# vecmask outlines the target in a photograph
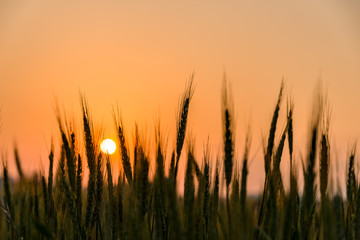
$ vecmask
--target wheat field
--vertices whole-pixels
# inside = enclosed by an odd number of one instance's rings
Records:
[[[234,109],[229,88],[224,83],[221,102],[222,109],[223,139],[222,152],[217,158],[213,158],[206,147],[201,160],[195,158],[193,141],[187,135],[187,120],[190,113],[194,86],[191,79],[182,95],[177,117],[176,144],[169,159],[165,157],[166,145],[159,127],[155,129],[155,144],[150,147],[156,152],[154,160],[150,157],[139,133],[135,133],[134,149],[128,147],[129,140],[120,117],[114,113],[118,148],[120,152],[122,168],[117,179],[112,177],[113,169],[109,155],[101,152],[85,98],[81,97],[82,121],[82,135],[76,135],[58,113],[59,137],[61,141],[60,151],[55,153],[52,146],[48,156],[49,168],[45,173],[39,172],[29,176],[23,172],[17,148],[14,149],[19,178],[13,181],[9,178],[7,162],[3,160],[2,173],[2,195],[0,203],[0,239],[9,239],[167,239],[171,240],[190,239],[206,240],[215,239],[360,239],[360,187],[355,170],[356,162],[356,147],[352,148],[348,157],[346,187],[346,199],[342,195],[340,190],[329,192],[329,170],[330,162],[329,119],[322,99],[314,104],[308,148],[301,165],[294,163],[293,150],[293,122],[294,102],[284,103],[284,86],[282,82],[267,135],[263,145],[263,155],[265,174],[265,181],[258,199],[248,198],[247,183],[251,135],[249,130],[244,146],[235,145],[234,118]],[[179,195],[177,182],[179,166],[181,160],[185,160],[184,194]],[[284,151],[290,155],[285,158],[290,160],[290,179],[284,179],[280,169]],[[282,106],[286,105],[286,128],[279,130],[278,123]],[[234,149],[240,148],[245,151],[237,169],[234,163]],[[303,174],[304,188],[299,190],[299,174]],[[150,162],[155,165],[155,171],[150,175]],[[83,149],[78,148],[77,141],[83,141]],[[289,190],[285,189],[284,182],[289,183]],[[275,134],[280,131],[280,137],[277,141]],[[83,165],[88,169],[86,177]],[[165,169],[167,161],[171,167]]]

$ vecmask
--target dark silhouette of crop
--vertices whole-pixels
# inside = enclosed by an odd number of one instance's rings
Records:
[[[247,192],[250,159],[251,134],[250,127],[246,134],[246,140],[243,146],[235,143],[235,119],[229,85],[224,81],[221,103],[223,149],[216,159],[212,157],[209,142],[205,147],[202,159],[196,159],[194,140],[186,134],[191,100],[194,93],[193,74],[181,98],[176,123],[176,143],[168,157],[165,153],[166,143],[160,130],[160,123],[155,128],[155,144],[151,146],[145,145],[136,127],[134,147],[129,149],[127,135],[119,114],[114,117],[122,167],[117,180],[113,178],[114,168],[112,164],[113,157],[99,151],[99,136],[95,133],[89,108],[84,97],[81,97],[82,123],[82,136],[77,136],[70,124],[63,124],[63,120],[57,110],[60,145],[57,153],[51,145],[49,156],[49,168],[46,173],[36,173],[30,176],[22,170],[19,154],[21,146],[14,146],[14,153],[19,179],[12,181],[8,175],[7,158],[2,161],[2,192],[0,202],[0,239],[156,239],[167,240],[196,239],[201,240],[228,239],[360,239],[360,189],[356,169],[356,146],[351,149],[348,160],[346,184],[346,200],[342,196],[340,189],[330,192],[331,178],[330,169],[331,157],[329,133],[329,117],[323,115],[324,102],[320,94],[313,107],[307,153],[302,165],[304,188],[299,192],[297,164],[294,155],[294,105],[292,101],[288,101],[284,127],[278,127],[284,93],[284,83],[282,83],[273,114],[264,151],[265,180],[262,193],[258,199],[250,198]],[[178,193],[177,179],[181,152],[186,165],[183,195]],[[284,179],[279,166],[288,148],[290,167],[289,178]],[[236,148],[245,150],[240,160],[236,159]],[[284,181],[289,181],[289,190],[285,190]],[[149,147],[153,149],[154,157],[150,153]],[[169,169],[165,169],[166,163],[170,165]]]

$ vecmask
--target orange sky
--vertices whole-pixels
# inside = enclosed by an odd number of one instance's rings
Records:
[[[0,1],[0,98],[2,131],[0,137],[0,152],[8,155],[11,176],[16,176],[13,160],[13,142],[17,142],[25,170],[29,173],[40,168],[48,169],[47,159],[51,138],[59,136],[54,111],[55,96],[69,116],[75,117],[77,126],[81,127],[80,114],[79,91],[86,94],[95,124],[104,126],[106,137],[113,137],[112,107],[118,105],[131,138],[136,120],[152,138],[155,120],[160,118],[164,132],[169,135],[169,144],[174,146],[175,116],[179,98],[191,73],[195,71],[196,90],[190,110],[189,128],[195,137],[199,159],[203,144],[209,136],[214,158],[221,147],[220,92],[224,70],[232,84],[237,128],[237,155],[242,156],[246,125],[250,120],[253,130],[252,159],[249,177],[249,188],[252,193],[261,191],[263,180],[263,164],[261,148],[261,134],[267,134],[281,79],[286,78],[286,93],[294,98],[295,106],[295,146],[296,158],[300,161],[300,153],[304,156],[312,95],[317,81],[321,78],[332,106],[331,132],[333,159],[338,159],[340,171],[345,172],[345,161],[349,145],[359,137],[360,127],[360,3],[354,0],[346,1],[328,0],[291,2],[283,0],[274,2],[246,1],[206,2],[183,1],[176,3],[165,1],[154,1],[142,3],[115,1],[102,2],[98,1],[38,1],[34,2],[18,1]],[[284,124],[285,111],[281,111],[280,129]],[[287,168],[286,156],[282,165],[283,170]]]

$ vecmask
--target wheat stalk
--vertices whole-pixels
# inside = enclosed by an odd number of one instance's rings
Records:
[[[177,121],[177,129],[176,150],[176,160],[174,170],[174,178],[176,179],[178,169],[179,161],[185,138],[188,116],[189,108],[190,104],[194,91],[193,85],[194,73],[191,76],[184,93],[181,99],[179,111]]]

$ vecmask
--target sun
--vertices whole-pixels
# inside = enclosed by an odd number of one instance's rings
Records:
[[[116,145],[114,141],[111,139],[107,139],[103,140],[100,146],[102,152],[103,152],[107,154],[112,154],[114,153],[116,149]]]

